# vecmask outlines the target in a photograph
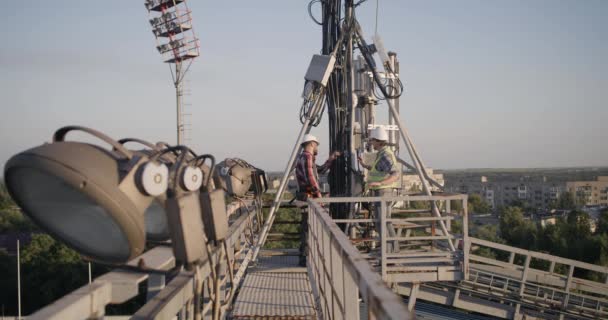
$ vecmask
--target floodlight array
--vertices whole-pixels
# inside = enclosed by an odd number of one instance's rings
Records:
[[[199,43],[198,39],[194,33],[192,26],[191,12],[188,8],[185,1],[169,0],[146,0],[145,5],[150,14],[150,23],[157,42],[157,49],[162,56],[164,61],[168,63],[176,63],[199,56]]]

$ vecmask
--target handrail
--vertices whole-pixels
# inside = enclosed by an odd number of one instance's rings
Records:
[[[366,202],[394,201],[434,201],[457,200],[466,200],[468,195],[460,194],[439,193],[430,196],[424,195],[410,195],[390,196],[386,196],[378,197],[380,196],[368,197],[336,197],[320,198],[314,199],[314,202],[321,203],[343,203]]]
[[[161,286],[153,297],[149,287],[148,296],[152,299],[133,315],[132,319],[173,319],[177,313],[187,314],[192,317],[192,308],[194,297],[194,288],[196,276],[194,272],[181,271],[164,287],[165,277],[161,270],[169,270],[174,267],[175,261],[171,248],[166,246],[158,246],[146,252],[128,263],[129,269],[116,269],[97,278],[90,284],[83,286],[31,315],[27,319],[82,319],[103,318],[106,305],[122,303],[138,295],[140,282],[162,279]],[[241,245],[241,237],[250,222],[256,215],[255,210],[249,210],[253,206],[257,206],[256,202],[247,203],[238,201],[227,205],[227,213],[238,211],[245,211],[230,226],[228,232],[229,236],[226,240],[230,252],[234,252],[235,248]],[[197,267],[199,271],[199,279],[207,279],[211,273],[211,264],[208,259],[204,264]],[[241,263],[234,280],[233,287],[241,280],[242,274],[247,267],[249,259],[244,259]],[[211,252],[211,256],[215,262],[220,255],[220,248],[216,247]],[[145,264],[145,269],[135,270],[141,264]],[[250,256],[252,252],[246,252],[246,257]],[[228,277],[224,277],[222,284],[226,281]],[[226,261],[220,261],[224,266]],[[210,309],[206,305],[204,310]],[[222,312],[227,311],[224,306]]]
[[[438,193],[430,196],[424,195],[410,195],[371,197],[340,197],[313,199],[315,203],[374,203],[378,206],[375,217],[352,217],[348,219],[333,219],[333,222],[363,225],[376,224],[377,238],[369,235],[361,239],[362,242],[370,243],[373,249],[379,239],[380,249],[379,256],[371,255],[378,258],[379,271],[383,280],[390,283],[403,282],[454,281],[466,279],[468,272],[468,255],[463,253],[467,248],[468,228],[467,195],[462,194]],[[429,202],[437,207],[439,215],[421,216],[399,215],[399,219],[391,216],[394,212],[390,203],[406,202],[415,201]],[[439,260],[430,258],[426,259],[408,259],[408,254],[422,249],[427,252],[448,250],[448,244],[454,244],[454,250],[449,252],[460,253],[448,259]],[[460,220],[463,226],[461,234],[451,234],[451,224],[452,220]],[[450,203],[453,199],[462,203],[462,213],[452,212]],[[387,267],[395,263],[408,266],[395,273],[395,267]],[[426,265],[426,272],[420,272],[411,264]],[[438,226],[438,222],[446,222],[447,234]],[[388,249],[390,245],[399,249],[395,253]],[[356,237],[357,230],[351,236]],[[445,208],[439,210],[440,205]],[[412,231],[414,227],[418,231]],[[405,250],[400,249],[405,246]]]
[[[413,318],[401,298],[387,287],[378,274],[373,271],[367,262],[346,236],[329,216],[327,211],[314,201],[308,199],[308,207],[309,234],[308,241],[310,252],[308,259],[308,267],[312,286],[318,298],[319,307],[325,319],[335,319],[339,318],[350,319],[359,318],[359,295],[366,302],[371,319],[409,319]]]
[[[551,255],[544,253],[532,251],[510,246],[492,242],[478,238],[470,237],[471,244],[476,244],[481,245],[487,247],[522,255],[530,256],[534,258],[549,261],[553,261],[562,264],[570,265],[574,265],[575,267],[589,270],[607,274],[608,276],[608,267],[596,265],[584,262],[556,256]]]

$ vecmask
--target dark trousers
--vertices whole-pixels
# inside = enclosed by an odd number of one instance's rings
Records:
[[[300,233],[299,262],[299,266],[306,266],[306,257],[308,253],[308,246],[307,242],[308,238],[308,209],[309,208],[305,207],[301,209]]]
[[[377,220],[376,227],[379,237],[381,237],[382,231],[384,227],[380,222],[382,212],[381,211],[381,202],[374,202],[374,209],[375,219]],[[372,190],[372,195],[377,197],[388,196],[396,196],[398,192],[394,189],[390,188],[384,188],[386,189]],[[399,252],[399,246],[398,241],[388,241],[386,251],[388,253],[395,253]],[[387,237],[396,237],[395,230],[392,223],[388,222],[386,226],[387,230]],[[389,202],[387,205],[386,218],[391,218],[391,210],[393,203]]]
[[[306,202],[308,198],[313,197],[314,199],[314,195],[310,192],[296,192],[296,199],[295,203],[298,208],[300,208],[301,217],[300,224],[300,235],[299,258],[299,266],[306,266],[306,257],[308,253],[308,246],[307,242],[308,238],[308,206]]]

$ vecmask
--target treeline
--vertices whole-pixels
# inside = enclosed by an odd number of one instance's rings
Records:
[[[555,224],[547,224],[543,226],[538,222],[533,221],[524,217],[524,211],[521,207],[510,206],[500,209],[499,214],[499,225],[486,225],[478,228],[474,232],[474,236],[494,242],[501,243],[528,250],[542,252],[557,256],[599,265],[608,266],[608,209],[602,210],[596,224],[589,214],[579,208],[570,209],[566,216],[555,217]],[[501,252],[483,248],[478,254],[501,259]],[[600,280],[599,275],[578,270],[576,275],[591,279]],[[549,266],[536,262],[534,267],[544,269]],[[591,229],[595,225],[595,231]]]
[[[508,244],[530,250],[546,252],[550,254],[595,264],[607,265],[608,261],[608,210],[603,210],[593,233],[592,229],[592,220],[588,213],[578,209],[571,210],[566,217],[557,217],[555,224],[546,224],[543,228],[541,224],[524,219],[522,210],[518,207],[507,207],[502,210],[500,217],[500,235]]]

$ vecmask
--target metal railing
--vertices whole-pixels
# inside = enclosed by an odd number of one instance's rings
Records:
[[[351,214],[351,219],[332,219],[336,223],[348,224],[351,229],[349,233],[352,241],[363,245],[361,250],[378,268],[383,280],[390,283],[402,282],[455,281],[466,279],[468,269],[467,245],[468,231],[467,196],[462,194],[437,194],[432,196],[418,195],[411,195],[380,197],[352,197],[315,199],[320,203],[352,203],[360,214]],[[407,208],[392,208],[395,203],[405,204],[414,202],[425,204],[426,208],[419,209]],[[459,201],[463,207],[461,212],[451,211],[451,201]],[[451,233],[453,221],[457,221],[462,225],[460,233]],[[367,211],[360,209],[364,202],[379,208]],[[379,237],[368,235],[378,230],[380,231]],[[389,244],[398,249],[388,252]],[[441,223],[449,233],[443,233],[443,228],[438,228]],[[371,217],[370,211],[376,212],[376,217]],[[375,249],[375,243],[379,243],[379,248]],[[435,216],[433,212],[438,212],[440,216]]]
[[[536,309],[540,307],[567,314],[574,314],[591,318],[608,318],[608,267],[600,266],[578,261],[526,250],[475,238],[469,238],[471,270],[467,282],[473,284],[479,289],[483,288],[494,295],[512,298],[516,301],[515,305],[515,314],[524,313],[522,309],[532,306]],[[503,261],[473,254],[475,249],[486,248],[509,257],[507,261]],[[576,271],[593,272],[602,281],[595,281],[574,276]],[[545,265],[546,269],[539,267],[535,268],[531,265],[532,261],[538,265]]]
[[[174,275],[170,275],[168,271],[175,267],[175,260],[170,246],[157,246],[133,260],[125,268],[119,268],[97,278],[92,283],[80,288],[29,316],[28,319],[104,319],[105,307],[109,304],[118,304],[126,302],[139,294],[139,287],[142,282],[148,280],[147,303],[133,315],[131,319],[180,319],[195,319],[195,305],[201,302],[202,315],[211,316],[214,301],[203,294],[197,302],[197,294],[200,290],[197,285],[207,285],[214,280],[212,275],[215,271],[219,277],[222,290],[216,298],[221,303],[219,315],[224,316],[234,295],[226,294],[226,289],[231,288],[234,292],[243,277],[252,255],[252,250],[255,235],[252,230],[259,208],[258,202],[253,201],[231,203],[226,210],[232,218],[226,241],[227,252],[223,252],[220,246],[213,248],[210,253],[211,259],[191,271],[180,270]],[[226,259],[221,258],[226,253],[233,266],[228,266]],[[165,277],[172,277],[167,284]],[[228,276],[231,267],[233,276]]]
[[[309,249],[308,264],[308,270],[312,287],[316,297],[321,319],[360,319],[360,296],[367,306],[368,319],[409,319],[413,318],[399,296],[391,291],[337,225],[329,216],[328,212],[319,204],[309,199],[308,216],[309,227],[308,244]]]

